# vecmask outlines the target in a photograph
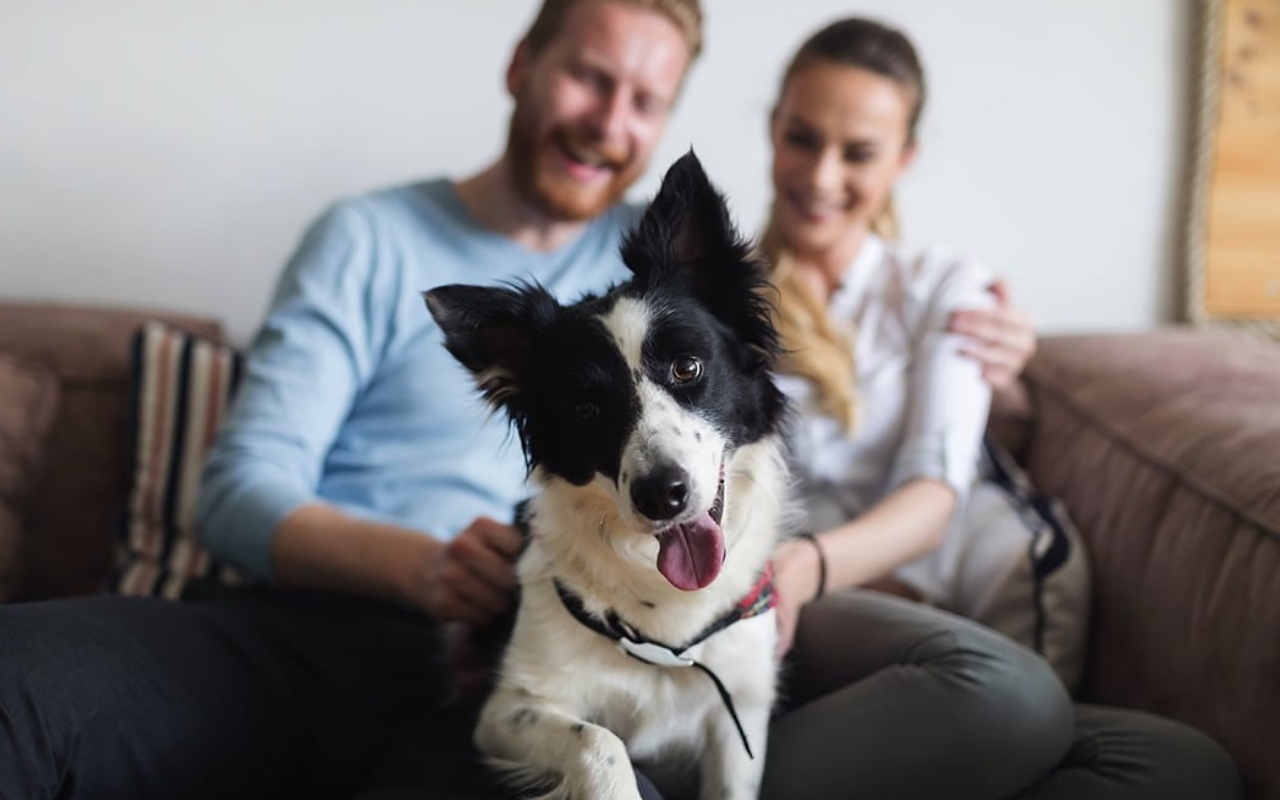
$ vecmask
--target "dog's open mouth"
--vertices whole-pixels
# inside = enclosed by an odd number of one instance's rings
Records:
[[[657,569],[673,586],[684,591],[692,591],[706,587],[715,580],[721,570],[725,556],[724,536],[721,527],[724,504],[725,483],[722,466],[716,497],[710,508],[691,520],[672,525],[658,532],[659,550]]]

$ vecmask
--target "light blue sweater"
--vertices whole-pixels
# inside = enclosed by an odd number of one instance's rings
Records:
[[[251,348],[238,395],[205,466],[198,515],[204,542],[213,555],[260,579],[271,580],[270,543],[279,523],[296,508],[319,499],[360,517],[392,522],[448,540],[481,514],[508,521],[514,504],[526,494],[524,464],[519,444],[502,415],[488,413],[465,370],[448,354],[420,292],[447,283],[491,284],[516,278],[534,278],[566,302],[602,289],[626,275],[617,252],[622,234],[639,217],[635,207],[621,206],[592,222],[577,240],[551,253],[536,253],[476,225],[447,180],[440,179],[339,202],[310,228],[280,279],[268,315]]]

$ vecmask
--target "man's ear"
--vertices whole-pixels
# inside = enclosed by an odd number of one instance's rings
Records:
[[[526,40],[522,39],[513,51],[511,59],[508,65],[505,78],[507,91],[514,98],[518,93],[518,89],[523,83],[531,62],[531,54]]]
[[[512,401],[521,393],[525,376],[532,367],[538,338],[550,325],[560,305],[540,286],[523,286],[512,288],[447,285],[424,292],[424,299],[431,314],[444,333],[446,349],[473,374],[478,387],[493,406],[511,408]]]

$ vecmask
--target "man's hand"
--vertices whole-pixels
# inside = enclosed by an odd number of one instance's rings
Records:
[[[1012,305],[1007,284],[1001,278],[988,287],[996,302],[991,310],[968,310],[953,313],[949,322],[949,330],[967,337],[968,341],[961,351],[981,362],[983,378],[995,389],[1003,389],[1011,386],[1035,352],[1037,342],[1032,320],[1028,314]]]
[[[819,587],[820,566],[817,551],[810,542],[789,538],[778,545],[773,556],[774,577],[773,581],[777,604],[775,610],[777,616],[778,638],[776,656],[780,660],[792,646],[799,613],[802,607],[815,598]]]
[[[510,607],[516,582],[514,563],[521,550],[521,538],[517,529],[482,516],[476,519],[453,539],[437,547],[424,566],[418,605],[437,620],[475,625],[486,624]]]

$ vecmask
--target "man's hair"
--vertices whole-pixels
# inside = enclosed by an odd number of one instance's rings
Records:
[[[702,48],[703,40],[703,16],[699,0],[607,0],[657,12],[671,20],[681,32],[689,51],[691,62],[697,58]],[[537,54],[542,50],[560,33],[566,16],[574,6],[584,2],[601,2],[606,0],[544,0],[532,24],[523,39],[532,53]]]

